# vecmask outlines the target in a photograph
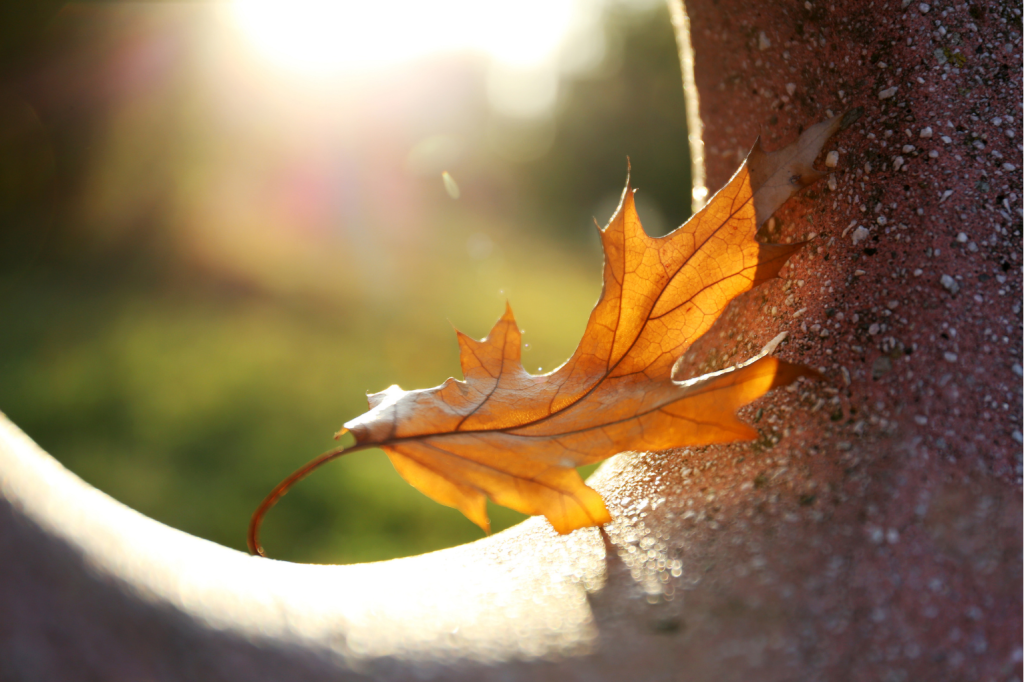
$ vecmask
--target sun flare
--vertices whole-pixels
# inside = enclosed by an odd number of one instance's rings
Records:
[[[259,53],[271,62],[297,72],[311,74],[370,71],[395,65],[433,54],[463,52],[483,54],[512,66],[527,67],[552,59],[573,21],[574,0],[524,0],[513,4],[480,0],[442,0],[433,3],[405,0],[384,3],[319,0],[301,0],[285,3],[268,0],[236,0],[233,4],[233,13],[238,26]]]

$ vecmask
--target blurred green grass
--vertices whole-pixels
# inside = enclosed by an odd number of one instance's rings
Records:
[[[340,303],[334,315],[308,301],[218,290],[217,286],[150,284],[127,290],[121,285],[83,291],[57,273],[25,283],[4,297],[0,317],[19,322],[0,337],[0,404],[8,415],[72,470],[131,507],[175,527],[235,548],[243,548],[245,524],[253,509],[280,478],[334,444],[331,435],[342,423],[366,410],[365,391],[378,391],[395,382],[406,388],[430,387],[459,372],[455,336],[445,314],[468,333],[482,338],[505,304],[497,288],[475,285],[482,277],[464,269],[444,276],[445,264],[424,256],[421,278],[445,284],[426,292],[410,278],[410,304]],[[417,553],[481,537],[481,531],[454,510],[437,505],[404,483],[379,450],[339,459],[297,486],[268,516],[263,541],[273,556],[300,561],[343,562],[376,560]],[[547,245],[542,255],[514,248],[506,279],[531,348],[523,353],[526,361],[549,370],[570,355],[600,288],[600,260],[561,253]],[[523,516],[502,508],[492,508],[493,530],[509,527]],[[437,251],[456,252],[454,245],[435,244]]]
[[[689,202],[688,156],[678,66],[666,10],[651,13],[614,15],[606,28],[620,49],[616,69],[566,86],[553,145],[543,158],[516,165],[480,155],[454,175],[464,190],[460,202],[449,200],[438,178],[416,180],[427,201],[411,232],[357,214],[341,239],[321,235],[236,246],[243,260],[227,268],[195,255],[179,230],[189,214],[173,208],[211,182],[230,149],[197,134],[189,120],[211,125],[198,97],[169,92],[132,126],[104,132],[103,109],[92,122],[58,111],[17,119],[27,132],[14,140],[21,156],[0,153],[0,179],[16,177],[42,153],[52,153],[53,190],[42,181],[0,188],[0,409],[73,472],[127,505],[170,526],[242,550],[249,514],[278,481],[334,444],[333,432],[366,409],[365,395],[396,383],[407,389],[432,387],[460,373],[453,325],[481,339],[510,300],[524,334],[523,365],[531,372],[552,370],[572,354],[601,287],[601,253],[592,220],[606,221],[623,187],[626,154],[632,158],[640,215],[654,234],[686,219]],[[296,486],[269,514],[261,537],[271,557],[308,562],[372,561],[421,553],[480,538],[483,533],[456,511],[436,504],[406,484],[378,450],[336,460]],[[105,200],[128,216],[117,226],[81,214],[81,206],[95,204],[88,145],[110,134],[138,162],[104,180]],[[513,511],[491,505],[492,530],[498,531],[524,518]],[[385,164],[369,149],[353,168]],[[264,261],[247,261],[246,246]]]

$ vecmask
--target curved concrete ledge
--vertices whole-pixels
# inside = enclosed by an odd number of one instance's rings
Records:
[[[251,653],[266,648],[268,656],[304,667],[314,660],[320,670],[359,672],[382,666],[392,672],[413,668],[549,659],[592,651],[597,637],[587,595],[603,583],[605,548],[595,529],[559,538],[541,518],[470,545],[416,557],[372,564],[345,566],[303,565],[253,557],[191,536],[147,518],[89,486],[46,454],[5,417],[0,420],[0,496],[3,500],[0,540],[8,560],[0,571],[6,596],[16,584],[23,597],[5,605],[4,612],[33,621],[33,614],[19,613],[18,606],[40,598],[53,604],[53,612],[34,614],[68,622],[76,617],[89,621],[85,639],[112,642],[122,637],[143,636],[144,629],[162,630],[166,639],[140,647],[139,657],[160,645],[176,651],[184,637],[188,656],[208,660],[211,653],[241,647]],[[52,655],[39,640],[30,646],[44,659]],[[119,641],[117,655],[130,657],[127,642]],[[58,624],[36,621],[42,631]]]

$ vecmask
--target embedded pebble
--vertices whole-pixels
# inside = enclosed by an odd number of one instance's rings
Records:
[[[868,229],[867,229],[862,226],[858,226],[856,230],[852,233],[852,243],[855,245],[868,238],[870,234]]]
[[[956,353],[946,351],[943,355],[944,359],[948,362],[953,363],[957,361],[958,357]]]
[[[760,51],[765,51],[771,47],[771,43],[764,31],[760,31],[758,39],[758,46]]]
[[[956,240],[961,243],[966,243],[968,240],[968,236],[965,232],[961,232],[957,235]]]
[[[959,290],[960,286],[958,282],[952,277],[947,274],[943,274],[940,279],[940,284],[952,294],[956,294]]]
[[[920,3],[918,7],[919,11],[923,14],[927,14],[930,10],[931,9],[929,5],[924,3]]]
[[[907,154],[912,152],[916,149],[914,145],[907,144],[902,147],[901,152]]]
[[[789,96],[793,96],[796,90],[796,85],[793,83],[787,83],[785,87],[786,91],[787,92]]]
[[[835,168],[838,163],[839,155],[837,151],[830,151],[827,155],[825,161],[825,165],[830,168]]]
[[[828,178],[827,184],[830,191],[835,191],[837,188],[837,182],[834,174],[830,174]]]
[[[878,93],[878,98],[883,100],[891,98],[897,93],[898,86],[893,86],[883,90]]]
[[[896,156],[893,161],[893,171],[899,171],[904,164],[904,160],[902,156]]]
[[[931,138],[933,134],[933,131],[931,127],[925,127],[920,131],[919,136],[920,138],[925,139]]]

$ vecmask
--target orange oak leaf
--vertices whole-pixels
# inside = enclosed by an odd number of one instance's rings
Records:
[[[769,155],[757,144],[730,182],[684,225],[663,238],[649,237],[641,227],[628,181],[620,204],[607,227],[600,231],[605,256],[603,292],[591,315],[578,348],[566,363],[547,375],[527,374],[521,363],[521,334],[509,306],[485,339],[477,341],[457,331],[463,380],[450,379],[433,389],[405,391],[396,386],[368,396],[370,411],[344,424],[356,444],[326,453],[280,483],[254,514],[249,533],[250,551],[261,553],[257,533],[262,515],[297,481],[322,464],[356,449],[382,447],[403,479],[434,500],[457,509],[488,532],[487,499],[530,515],[544,514],[559,534],[611,521],[601,496],[583,482],[576,469],[626,450],[654,450],[753,439],[757,432],[737,418],[735,411],[772,389],[813,371],[764,355],[737,367],[681,382],[672,379],[673,365],[714,322],[732,299],[774,276],[801,245],[764,244],[754,238],[759,227],[789,196],[823,176],[811,166],[827,138],[857,116],[845,115],[812,126],[793,144]]]

